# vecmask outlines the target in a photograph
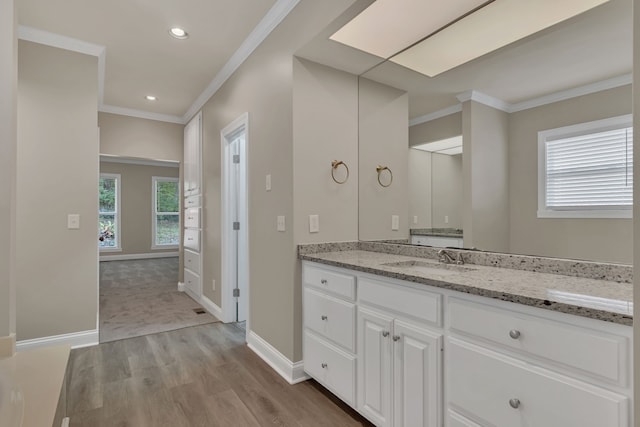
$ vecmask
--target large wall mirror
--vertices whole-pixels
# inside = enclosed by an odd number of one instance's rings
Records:
[[[569,129],[565,136],[576,136],[575,126],[632,114],[632,0],[611,0],[510,44],[431,77],[389,61],[330,40],[331,35],[374,2],[370,0],[357,0],[349,10],[299,53],[302,57],[358,76],[358,186],[359,196],[358,223],[360,240],[388,240],[442,246],[460,246],[482,250],[628,264],[632,263],[632,222],[629,211],[602,218],[592,214],[546,216],[539,206],[539,179],[544,172],[539,163],[539,132],[555,129]],[[380,167],[391,169],[394,181],[387,187],[379,185],[377,171]],[[459,241],[420,241],[421,232],[446,235]],[[472,33],[465,33],[459,44],[474,37]]]

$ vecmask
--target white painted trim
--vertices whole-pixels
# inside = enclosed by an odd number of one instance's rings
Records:
[[[64,417],[61,424],[61,427],[69,427],[70,419],[69,417]]]
[[[294,363],[287,358],[274,347],[254,332],[248,330],[247,339],[247,346],[253,351],[290,384],[295,384],[306,380],[310,378],[304,371],[303,362],[301,361]]]
[[[511,105],[509,112],[517,112],[565,100],[598,92],[630,84],[632,83],[632,74],[626,74],[620,76],[581,86],[557,92]]]
[[[98,110],[100,112],[120,115],[145,119],[185,125],[184,117],[151,112],[129,108],[100,104]]]
[[[244,41],[206,88],[194,102],[184,115],[182,119],[183,123],[187,123],[204,105],[222,86],[250,55],[266,38],[294,8],[298,4],[300,0],[278,0]]]
[[[178,282],[177,287],[178,291],[180,292],[184,292],[185,290],[185,286],[183,282]]]
[[[15,332],[6,336],[0,337],[0,359],[8,357],[12,357],[16,351],[16,339]]]
[[[39,348],[60,345],[69,345],[73,348],[80,348],[99,344],[99,331],[97,329],[72,333],[46,337],[27,340],[18,341],[16,345],[18,352]]]
[[[431,121],[453,114],[457,113],[462,111],[462,104],[457,104],[446,108],[409,120],[409,127],[417,125]]]
[[[457,95],[456,98],[462,103],[471,100],[491,107],[506,112],[510,112],[510,104],[504,101],[474,90],[470,90]]]
[[[148,259],[163,258],[170,258],[179,256],[179,251],[173,251],[171,252],[143,253],[139,254],[106,255],[100,257],[100,261],[107,261],[130,260]]]
[[[164,160],[148,159],[128,157],[124,157],[116,155],[104,154],[100,154],[100,161],[102,162],[124,164],[130,164],[148,166],[155,166],[164,167],[179,168],[181,162],[172,160]]]
[[[198,302],[212,315],[218,319],[222,321],[223,313],[221,307],[220,307],[203,294]]]

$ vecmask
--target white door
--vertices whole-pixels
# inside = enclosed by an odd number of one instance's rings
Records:
[[[385,314],[365,308],[359,307],[358,312],[358,386],[357,392],[358,408],[360,412],[378,426],[391,426],[391,411],[392,339],[391,334],[393,318]]]
[[[394,351],[394,385],[393,389],[394,411],[394,425],[408,427],[436,427],[441,425],[440,398],[442,392],[441,379],[441,361],[442,335],[437,334],[396,319],[394,323],[393,333]]]
[[[243,321],[247,320],[248,304],[248,283],[249,279],[248,268],[248,207],[247,166],[247,116],[243,115],[224,129],[222,133],[223,165],[223,215],[222,219],[223,241],[222,291],[223,295],[223,321],[228,322]]]

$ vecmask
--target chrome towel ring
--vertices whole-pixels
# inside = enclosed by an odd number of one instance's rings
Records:
[[[393,174],[390,168],[386,166],[378,165],[376,169],[378,175],[377,180],[378,178],[378,183],[383,187],[388,187],[392,184],[393,180]],[[382,181],[381,179],[383,171],[387,171],[389,176],[388,182],[385,186]]]
[[[349,176],[349,170],[348,166],[342,161],[334,160],[331,163],[332,168],[331,173],[332,179],[338,184],[343,184],[348,180]],[[346,177],[342,181],[337,179],[335,175],[335,173],[339,166],[344,166],[344,167],[346,171]]]

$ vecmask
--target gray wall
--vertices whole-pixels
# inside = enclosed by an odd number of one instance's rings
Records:
[[[433,153],[431,158],[432,168],[432,228],[462,228],[463,194],[463,184],[462,155],[448,155]],[[444,221],[446,215],[448,218],[448,223]]]
[[[432,153],[426,151],[415,149],[408,149],[408,182],[409,216],[408,218],[409,228],[432,228]],[[415,216],[417,216],[417,224],[413,221]]]
[[[408,197],[408,96],[406,92],[360,77],[359,82],[359,207],[359,239],[364,240],[378,240],[407,239],[409,234],[408,213],[409,206]],[[388,166],[393,173],[393,183],[385,189],[378,183],[376,169],[377,165]],[[392,215],[399,215],[399,231],[392,231],[391,225]]]
[[[409,127],[409,145],[412,146],[462,135],[462,112],[459,112],[436,119],[420,124]]]
[[[153,242],[152,231],[152,200],[153,194],[152,177],[179,177],[179,169],[175,167],[163,167],[107,162],[100,162],[100,173],[112,173],[121,175],[120,216],[120,235],[122,252],[105,252],[101,255],[119,255],[175,252],[179,249],[152,249]]]
[[[606,262],[631,263],[633,250],[632,219],[615,219],[537,218],[538,192],[537,148],[539,131],[587,122],[631,113],[631,86],[628,85],[511,114],[509,126],[509,145],[510,251],[516,253],[591,260]]]
[[[0,358],[12,354],[14,350],[15,318],[15,214],[16,199],[15,188],[16,184],[17,106],[17,31],[16,10],[13,0],[0,2],[0,99],[4,100],[0,104]]]
[[[17,335],[20,340],[30,339],[96,329],[98,289],[97,225],[98,181],[98,134],[97,123],[98,81],[97,58],[28,42],[19,41],[17,189],[16,253],[17,271]],[[80,230],[67,230],[67,217],[69,213],[80,214]]]

